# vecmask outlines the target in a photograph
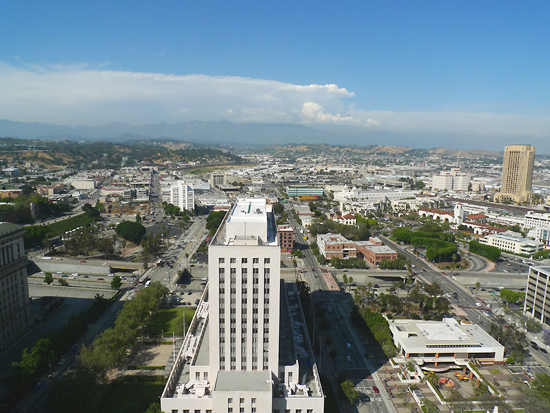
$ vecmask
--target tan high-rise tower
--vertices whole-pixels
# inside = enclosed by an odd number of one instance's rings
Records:
[[[535,147],[528,145],[512,145],[506,146],[504,156],[502,178],[500,193],[496,195],[496,200],[501,201],[509,200],[518,203],[530,201],[532,196],[532,185],[533,169],[535,153]]]

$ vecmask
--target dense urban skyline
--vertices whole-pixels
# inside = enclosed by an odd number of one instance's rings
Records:
[[[490,2],[477,3],[401,2],[366,5],[362,3],[280,3],[267,5],[250,2],[218,2],[214,5],[129,3],[73,5],[65,1],[56,1],[47,5],[14,3],[2,5],[2,33],[7,40],[0,54],[0,90],[5,98],[0,105],[3,120],[54,123],[75,126],[124,122],[139,126],[146,123],[224,120],[233,122],[290,123],[349,131],[358,134],[386,131],[402,134],[412,140],[425,137],[423,146],[480,147],[500,150],[509,143],[530,143],[542,149],[550,129],[548,106],[548,79],[544,71],[548,61],[548,3]]]

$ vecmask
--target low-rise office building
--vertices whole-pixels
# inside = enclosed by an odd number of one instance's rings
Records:
[[[544,245],[543,243],[525,238],[516,236],[506,233],[502,234],[491,234],[479,239],[479,242],[486,245],[493,246],[505,251],[521,254],[532,255],[543,249]]]
[[[361,256],[370,263],[375,266],[379,264],[381,260],[392,260],[397,259],[398,255],[396,251],[387,246],[383,245],[381,240],[376,237],[370,237],[368,241],[351,241],[339,234],[318,234],[317,239],[317,244],[320,252],[326,259],[337,258],[355,258]]]
[[[440,363],[454,363],[471,359],[475,359],[481,362],[503,362],[505,348],[484,330],[476,324],[460,324],[454,318],[445,318],[441,321],[430,321],[399,319],[389,320],[389,324],[393,337],[394,342],[400,354],[407,359],[413,359],[420,364],[427,363],[432,363],[436,365]]]

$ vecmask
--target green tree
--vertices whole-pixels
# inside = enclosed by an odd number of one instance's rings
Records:
[[[158,403],[151,403],[145,413],[163,413],[161,410],[160,404]]]
[[[111,282],[111,288],[117,290],[122,286],[122,281],[120,277],[115,275]]]
[[[500,298],[501,298],[507,303],[512,303],[512,304],[516,303],[525,296],[522,293],[516,292],[512,290],[508,289],[503,289],[501,290],[500,291]]]
[[[526,412],[546,412],[550,411],[550,375],[547,373],[537,373],[534,380],[532,382],[530,391],[527,391],[527,399],[529,400],[528,407],[526,404]]]
[[[65,287],[69,286],[69,284],[65,279],[62,278],[58,280],[58,283],[62,286],[67,286]]]
[[[119,236],[128,241],[138,244],[146,233],[145,227],[139,222],[124,221],[119,223],[115,229],[115,231]]]
[[[428,413],[438,413],[439,411],[438,407],[437,406],[432,400],[425,398],[423,400],[422,398],[423,408],[423,412]]]
[[[224,218],[226,213],[227,212],[221,211],[213,211],[215,212],[211,212],[207,218],[206,223],[206,227],[209,231],[209,235],[212,236],[214,235]]]
[[[352,403],[358,398],[359,394],[351,380],[347,379],[341,383],[341,388],[345,396],[349,401],[351,403]]]
[[[55,359],[55,355],[51,347],[50,339],[46,338],[39,338],[33,345],[30,351],[27,349],[23,349],[21,362],[12,363],[12,367],[15,375],[15,379],[18,384],[24,387],[30,385],[33,381],[37,380],[40,375],[47,370],[47,369]]]
[[[49,394],[47,405],[47,411],[52,412],[58,412],[67,411],[78,413],[91,413],[97,411],[96,401],[98,393],[100,389],[100,381],[98,377],[89,370],[78,367],[75,370],[71,371],[65,376],[54,382]]]
[[[46,272],[44,278],[44,283],[47,283],[49,286],[54,280],[52,273],[48,272]]]

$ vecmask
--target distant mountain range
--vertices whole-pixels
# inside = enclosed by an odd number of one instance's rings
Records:
[[[351,134],[319,130],[296,124],[259,124],[251,123],[237,124],[225,121],[217,121],[205,122],[197,121],[174,124],[164,123],[136,126],[120,123],[114,123],[98,126],[78,126],[74,127],[53,124],[17,122],[6,120],[0,120],[0,137],[9,137],[25,139],[40,139],[57,141],[62,140],[97,140],[124,141],[140,139],[173,139],[190,142],[209,144],[268,145],[275,144],[298,143],[310,144],[324,142],[348,142],[351,137],[355,142],[362,137]]]
[[[437,134],[394,132],[376,129],[363,129],[333,126],[321,126],[313,127],[296,124],[272,124],[250,123],[237,124],[226,121],[195,121],[172,124],[166,122],[137,126],[120,123],[114,123],[98,126],[78,126],[74,127],[54,124],[18,122],[7,120],[0,120],[0,137],[8,137],[26,139],[37,139],[57,141],[67,140],[74,141],[93,141],[108,140],[112,142],[123,142],[133,140],[162,139],[170,139],[210,145],[257,145],[312,144],[324,143],[333,145],[358,146],[380,145],[423,149],[447,147],[451,146],[457,149],[467,150],[472,149],[486,149],[493,152],[502,152],[508,143],[500,143],[474,136],[467,136],[448,134]],[[536,153],[550,152],[550,148],[543,148],[539,145]]]

